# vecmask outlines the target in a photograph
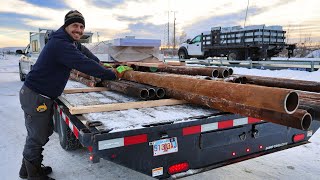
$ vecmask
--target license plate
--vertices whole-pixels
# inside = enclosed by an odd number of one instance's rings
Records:
[[[171,153],[178,152],[178,147],[177,138],[175,137],[171,138],[170,138],[158,140],[153,142],[153,156],[157,156]]]

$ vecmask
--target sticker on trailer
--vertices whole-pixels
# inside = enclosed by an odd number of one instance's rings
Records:
[[[163,167],[160,167],[152,169],[152,177],[154,177],[158,176],[163,175]]]
[[[174,138],[161,139],[153,142],[153,156],[157,156],[166,154],[178,152],[178,146],[177,139],[176,137],[172,137]]]
[[[313,133],[312,129],[311,131],[310,129],[307,133],[307,137],[311,137]]]

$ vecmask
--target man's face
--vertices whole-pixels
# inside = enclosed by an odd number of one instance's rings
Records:
[[[65,28],[66,31],[75,41],[79,41],[83,34],[85,28],[83,24],[75,22],[76,23],[73,23],[69,25]]]

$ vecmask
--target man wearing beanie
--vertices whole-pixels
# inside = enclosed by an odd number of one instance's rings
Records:
[[[95,56],[86,48],[78,42],[83,34],[85,27],[85,20],[83,16],[80,12],[74,10],[68,12],[65,16],[64,25],[51,35],[48,42],[40,54],[37,61],[27,76],[23,86],[20,91],[20,101],[25,117],[25,124],[27,131],[27,135],[23,153],[22,165],[19,174],[20,178],[26,178],[30,180],[53,180],[46,175],[52,172],[51,167],[42,165],[43,155],[42,157],[43,146],[49,141],[49,137],[53,132],[53,122],[52,118],[53,112],[53,101],[62,94],[69,77],[71,69],[74,69],[103,80],[115,80],[117,76],[114,71],[106,69],[99,64],[99,59]],[[41,110],[38,108],[41,104],[47,108]]]

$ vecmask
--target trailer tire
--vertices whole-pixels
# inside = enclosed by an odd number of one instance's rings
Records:
[[[22,72],[21,68],[21,64],[19,62],[19,73],[20,79],[21,81],[25,81],[25,76]]]
[[[58,124],[57,125],[58,129],[59,139],[61,147],[67,151],[75,150],[81,147],[81,145],[79,141],[75,136],[73,133],[62,118],[59,116]]]

